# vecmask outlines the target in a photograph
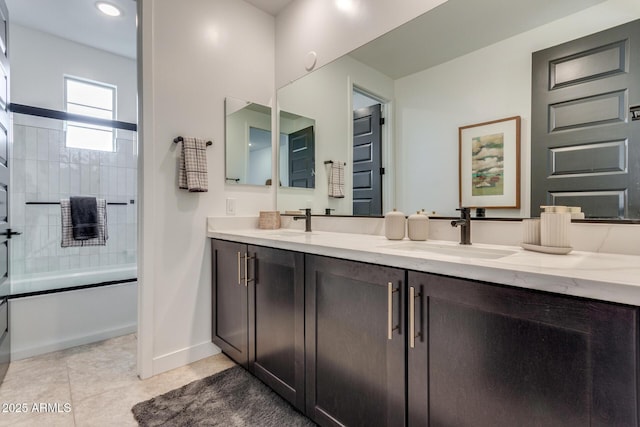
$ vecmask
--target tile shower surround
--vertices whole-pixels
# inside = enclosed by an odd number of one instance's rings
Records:
[[[10,264],[14,278],[18,278],[26,274],[58,272],[73,269],[103,266],[119,266],[136,262],[137,157],[135,132],[117,130],[116,153],[82,149],[66,148],[62,121],[15,114],[13,126],[12,186],[10,210],[12,228],[24,233],[20,237],[13,239]],[[25,202],[44,201],[56,202],[74,195],[86,195],[104,198],[109,202],[136,202],[125,206],[109,205],[107,209],[109,239],[106,246],[60,248],[61,232],[60,209],[58,205],[26,205]]]

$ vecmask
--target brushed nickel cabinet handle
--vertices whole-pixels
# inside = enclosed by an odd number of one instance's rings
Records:
[[[415,348],[415,288],[410,286],[409,293],[409,344],[410,348]]]
[[[388,281],[388,336],[388,340],[392,340],[394,330],[399,329],[399,327],[397,324],[394,328],[393,323],[393,294],[400,290],[397,288],[393,288],[393,283]]]
[[[255,258],[246,253],[244,259],[244,273],[245,271],[244,283],[245,287],[248,287],[248,283],[254,280],[255,279],[249,279],[248,266],[248,260],[253,259]]]
[[[242,284],[241,271],[241,253],[239,250],[237,253],[237,257],[238,275],[238,285],[240,285]]]
[[[420,298],[422,294],[420,292],[416,294],[414,287],[410,287],[409,290],[409,346],[411,349],[415,348],[415,337],[421,337],[422,333],[415,334],[415,299]]]

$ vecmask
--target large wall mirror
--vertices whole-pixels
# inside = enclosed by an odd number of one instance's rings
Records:
[[[422,209],[446,216],[455,216],[459,201],[458,130],[462,127],[515,116],[521,116],[521,203],[518,209],[489,209],[486,216],[499,217],[520,217],[537,216],[541,210],[531,204],[532,53],[555,46],[640,18],[640,3],[636,0],[573,0],[553,1],[449,0],[436,8],[358,49],[279,89],[277,93],[279,109],[315,119],[315,188],[297,192],[284,188],[278,190],[278,210],[287,210],[310,206],[316,215],[333,208],[333,214],[360,215],[359,190],[375,189],[375,195],[383,201],[379,215],[395,207],[406,213]],[[333,198],[328,195],[328,178],[332,169],[324,161],[344,161],[345,198]],[[380,126],[375,113],[363,113],[358,111],[372,106],[379,110],[384,124]],[[381,146],[379,154],[372,149],[378,139]],[[639,160],[629,159],[629,167],[637,167]],[[640,213],[628,212],[625,218],[637,218]],[[360,146],[362,138],[369,140]]]
[[[271,120],[271,108],[266,106],[232,97],[226,97],[225,102],[225,178],[227,183],[234,184],[270,185],[272,177],[272,143]]]

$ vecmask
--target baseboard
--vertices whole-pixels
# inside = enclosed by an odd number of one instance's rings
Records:
[[[159,356],[155,357],[153,360],[152,375],[156,375],[170,370],[184,366],[210,356],[220,353],[222,351],[211,342],[207,341],[202,343]]]
[[[14,361],[31,357],[51,352],[100,341],[137,332],[137,324],[133,323],[122,327],[106,330],[87,335],[75,337],[46,344],[18,350],[11,349],[11,360]]]

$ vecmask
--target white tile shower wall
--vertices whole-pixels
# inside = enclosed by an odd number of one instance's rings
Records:
[[[12,227],[24,233],[19,239],[13,239],[10,264],[13,277],[91,267],[136,263],[137,205],[137,166],[136,133],[128,131],[117,131],[116,152],[107,152],[66,147],[62,122],[15,114],[14,118],[10,218]],[[109,202],[126,202],[127,205],[108,205],[107,212],[109,238],[105,247],[60,248],[61,228],[60,209],[58,205],[27,205],[26,202],[54,202],[76,195],[87,195],[104,198]]]

